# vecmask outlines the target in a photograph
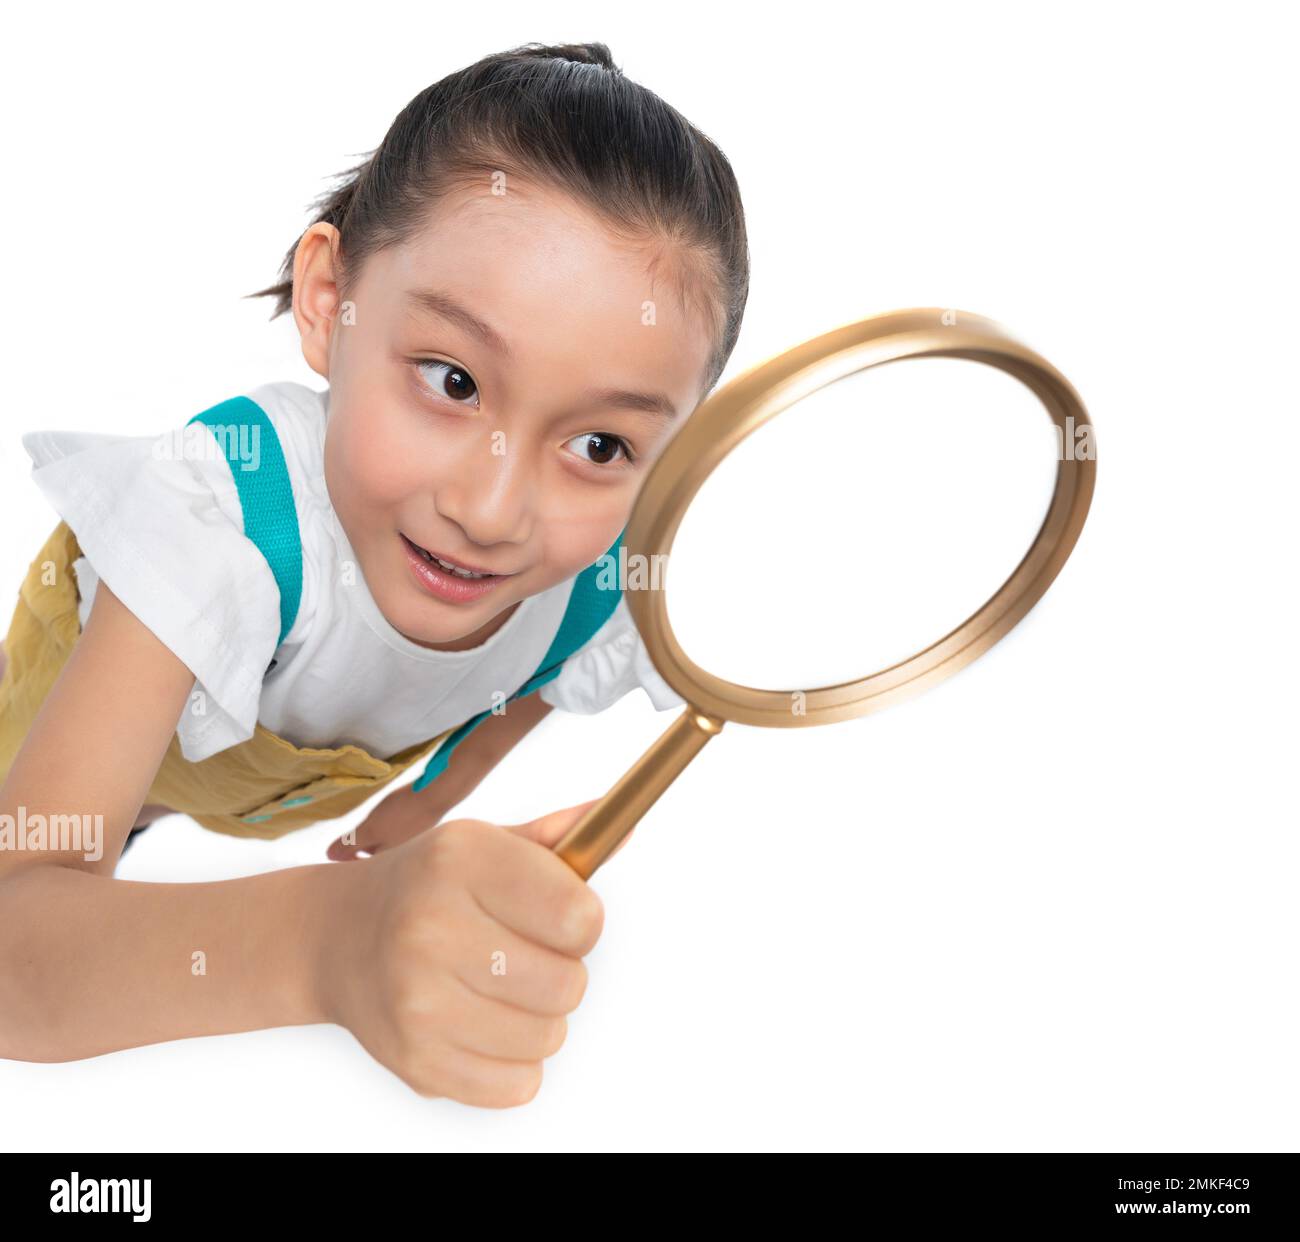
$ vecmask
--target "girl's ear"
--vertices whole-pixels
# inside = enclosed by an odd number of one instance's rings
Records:
[[[293,273],[292,310],[300,334],[304,358],[313,371],[328,380],[329,343],[340,309],[337,278],[340,235],[335,225],[318,221],[304,232],[296,248]]]

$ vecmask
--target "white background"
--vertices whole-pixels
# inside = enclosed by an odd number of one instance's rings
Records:
[[[276,378],[311,382],[290,322],[239,296],[270,282],[327,177],[370,150],[414,92],[484,54],[527,41],[604,40],[626,72],[669,100],[729,154],[744,192],[753,258],[753,294],[729,375],[840,323],[903,306],[954,306],[1002,320],[1071,377],[1099,429],[1098,493],[1078,548],[1047,596],[1008,639],[953,680],[890,711],[821,730],[728,729],[664,796],[628,848],[594,880],[608,911],[587,994],[534,1102],[502,1113],[418,1098],[342,1030],[324,1026],[182,1041],[58,1066],[0,1062],[0,1144],[7,1149],[449,1150],[454,1149],[1295,1150],[1300,1122],[1296,980],[1296,493],[1291,429],[1296,414],[1295,73],[1279,5],[814,5],[789,10],[565,4],[443,8],[377,3],[226,6],[219,12],[124,6],[22,10],[7,31],[0,87],[5,169],[0,572],[12,591],[56,519],[30,481],[19,435],[38,426],[157,432],[228,395]],[[598,795],[669,722],[637,694],[599,719],[552,715],[461,810],[508,824]],[[145,835],[120,870],[131,879],[201,880],[318,860],[346,819],[269,844],[235,842],[171,817]]]

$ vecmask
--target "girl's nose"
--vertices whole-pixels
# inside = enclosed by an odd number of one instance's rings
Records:
[[[533,506],[533,472],[519,454],[494,451],[495,443],[487,437],[482,443],[476,441],[440,478],[435,497],[436,508],[445,517],[459,525],[473,543],[486,547],[501,543],[526,543],[530,535]]]

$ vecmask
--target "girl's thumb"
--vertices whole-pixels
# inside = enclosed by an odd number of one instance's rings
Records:
[[[600,798],[594,798],[588,801],[555,811],[526,823],[508,826],[508,831],[536,842],[548,848],[553,848]]]

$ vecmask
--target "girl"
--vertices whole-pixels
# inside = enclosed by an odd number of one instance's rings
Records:
[[[159,438],[37,432],[24,437],[37,482],[63,518],[28,571],[8,634],[0,706],[0,1056],[53,1062],[179,1037],[321,1021],[344,1024],[374,1056],[420,1092],[495,1107],[530,1100],[586,984],[583,958],[600,935],[600,901],[549,849],[590,803],[514,827],[442,819],[551,707],[595,713],[640,684],[660,710],[681,702],[655,674],[618,592],[597,571],[617,545],[647,469],[720,376],[737,338],[749,283],[741,197],[726,157],[670,106],[620,73],[603,44],[522,47],[488,57],[420,92],[396,118],[380,146],[331,194],[283,262],[274,314],[292,310],[306,361],[329,388],[274,382],[216,404]],[[141,884],[112,878],[128,835],[162,813],[185,812],[213,831],[268,838],[346,812],[423,759],[420,778],[387,798],[332,858],[374,854],[356,867],[307,866],[213,884]]]

